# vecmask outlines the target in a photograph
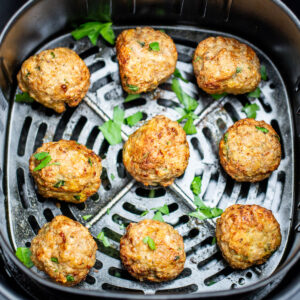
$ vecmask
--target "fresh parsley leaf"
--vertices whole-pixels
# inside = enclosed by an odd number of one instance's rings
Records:
[[[201,192],[201,187],[202,181],[200,176],[195,176],[191,184],[190,188],[194,194],[195,195],[199,195]]]
[[[106,212],[107,215],[111,214],[110,213],[110,209],[108,208]]]
[[[159,211],[157,211],[152,219],[155,220],[162,222],[165,222],[163,218],[162,213]]]
[[[187,135],[192,135],[198,132],[197,131],[197,130],[194,124],[193,123],[193,119],[192,117],[188,117],[186,122],[183,128]]]
[[[54,185],[54,187],[58,188],[65,185],[65,181],[64,180],[61,180],[57,181]]]
[[[86,215],[82,216],[83,220],[87,221],[93,216],[91,215]]]
[[[57,263],[58,265],[59,261],[58,263],[58,258],[55,257],[51,257],[51,261]]]
[[[229,133],[227,133],[229,132],[225,133],[224,138],[224,142],[227,143],[228,139],[228,137]]]
[[[30,268],[34,265],[31,259],[31,256],[32,254],[29,248],[23,247],[18,247],[15,254],[16,254],[17,258],[28,268]]]
[[[149,198],[154,198],[155,196],[155,190],[153,189],[151,190],[150,190],[149,194]]]
[[[214,236],[212,240],[211,245],[215,245],[216,243],[216,237]]]
[[[175,77],[179,78],[185,82],[188,83],[188,80],[184,78],[178,69],[176,68],[173,74]]]
[[[50,155],[49,154],[48,152],[39,152],[35,154],[34,153],[34,158],[38,159],[36,160],[41,160]]]
[[[208,286],[214,285],[216,282],[212,280],[208,282],[205,284]]]
[[[194,62],[197,62],[201,59],[203,58],[201,56],[197,56],[194,60]]]
[[[111,179],[114,180],[115,178],[114,174],[111,174]]]
[[[153,42],[149,44],[149,50],[155,51],[157,51],[155,52],[160,51],[159,43],[157,42]]]
[[[127,84],[127,86],[131,91],[135,92],[139,90],[139,87],[135,86],[136,85]]]
[[[256,111],[260,110],[259,106],[256,103],[252,104],[248,104],[248,103],[242,108],[242,112],[243,112],[248,116],[246,117],[255,119],[256,117]]]
[[[47,156],[41,161],[39,165],[35,167],[33,171],[37,171],[40,170],[48,165],[51,160],[51,156],[49,155]]]
[[[253,98],[259,98],[261,93],[261,91],[259,87],[257,87],[254,91],[250,92],[246,95],[248,95],[248,97]]]
[[[126,103],[132,101],[141,97],[141,95],[139,94],[128,94],[124,101],[124,103]]]
[[[106,23],[96,22],[86,22],[88,23],[81,24],[79,28],[71,32],[72,35],[74,39],[78,40],[86,36],[88,36],[88,37],[93,45],[96,45],[98,37],[100,35],[108,42],[113,45],[114,43],[115,36],[112,27],[111,28],[112,24],[111,22]]]
[[[143,117],[143,116],[142,112],[139,111],[132,115],[127,117],[125,120],[125,123],[129,125],[131,127],[137,124]]]
[[[97,235],[97,239],[101,241],[102,241],[102,242],[105,247],[109,247],[110,245],[109,241],[108,240],[103,231],[102,231]]]
[[[89,162],[90,166],[93,166],[93,163],[90,157],[88,159],[88,164]]]
[[[190,112],[185,114],[181,117],[181,118],[176,121],[179,123],[180,123],[184,120],[190,118],[192,118],[194,120],[198,118],[198,116],[192,112]]]
[[[155,243],[151,237],[147,236],[143,239],[143,243],[146,244],[148,244],[149,248],[154,251],[156,248],[156,247]]]
[[[206,208],[206,206],[199,196],[195,195],[194,196],[194,204],[195,204],[197,208]]]
[[[53,59],[54,57],[55,59],[55,55],[53,51],[50,52],[50,53]]]
[[[121,127],[122,123],[123,125],[124,117],[125,113],[124,110],[123,110],[117,106],[115,106],[113,110],[113,119],[114,123],[115,123]]]
[[[198,104],[198,102],[193,98],[184,92],[181,87],[178,80],[175,78],[173,78],[172,81],[172,89],[175,93],[177,97],[181,104],[183,104],[184,107],[187,112],[193,111],[197,108]]]
[[[66,278],[68,282],[73,282],[74,281],[74,277],[71,275],[67,275]]]
[[[175,256],[174,260],[176,261],[180,259],[180,256]]]
[[[145,42],[137,41],[140,45],[142,47],[146,46],[145,45]]]
[[[81,197],[80,195],[74,195],[74,198],[78,201],[80,201]]]
[[[169,209],[167,204],[164,204],[164,205],[160,207],[152,208],[150,209],[153,210],[158,211],[165,215],[169,215]]]
[[[106,140],[108,141],[110,145],[113,145],[121,143],[122,139],[121,134],[121,130],[120,126],[111,120],[110,120],[106,122],[101,126],[99,126],[99,128],[101,131]]]
[[[242,70],[242,68],[241,67],[237,67],[236,69],[236,73],[240,73]]]
[[[140,216],[144,216],[148,214],[149,212],[149,210],[145,210],[145,212],[144,210]]]
[[[270,131],[268,129],[263,127],[255,126],[257,130],[258,130],[264,133],[268,133]]]
[[[227,94],[225,91],[224,93],[220,94],[211,94],[211,95],[214,100],[218,100],[228,95]]]
[[[34,99],[31,97],[30,97],[29,93],[25,92],[24,93],[18,94],[16,94],[15,101],[15,102],[19,102],[30,103],[34,102]]]
[[[266,67],[263,65],[261,65],[260,69],[261,79],[265,81],[269,78],[268,77],[266,71]]]

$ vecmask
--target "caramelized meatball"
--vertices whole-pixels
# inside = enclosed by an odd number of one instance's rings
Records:
[[[220,162],[227,173],[234,179],[240,182],[255,182],[260,181],[270,176],[272,172],[278,168],[281,158],[281,149],[280,138],[271,125],[268,124],[263,121],[257,121],[253,119],[241,119],[231,126],[220,141],[219,150]]]
[[[173,121],[162,115],[158,115],[141,127],[130,136],[123,149],[123,162],[128,172],[138,181],[146,185],[158,185],[167,186],[173,183],[174,179],[182,175],[188,165],[189,155],[189,147],[184,130],[178,123]]]
[[[241,94],[249,92],[255,89],[258,85],[261,79],[260,70],[260,64],[255,52],[248,45],[241,43],[234,39],[219,36],[217,37],[210,37],[200,42],[195,51],[193,59],[193,66],[198,85],[201,89],[210,94],[221,94],[225,92],[233,94]]]
[[[177,59],[177,52],[176,47],[172,39],[165,32],[148,27],[142,28],[138,27],[135,29],[124,30],[118,37],[116,43],[117,56],[119,64],[120,75],[123,88],[125,91],[131,94],[137,94],[143,92],[151,91],[157,88],[158,85],[164,82],[172,75],[175,70]]]
[[[96,255],[97,245],[87,228],[79,223],[61,215],[62,216],[56,216],[50,223],[46,223],[39,231],[37,236],[32,241],[30,251],[31,249],[32,254],[31,258],[36,267],[49,275],[52,279],[61,284],[68,286],[73,286],[84,280],[90,269],[94,266],[96,259]]]
[[[264,263],[281,244],[281,237],[280,226],[271,211],[257,205],[241,205],[238,204],[228,207],[217,221],[216,230],[216,237],[218,245],[222,252],[222,255],[232,268],[243,269],[249,268],[250,266]]]
[[[159,282],[171,280],[177,277],[183,270],[186,257],[184,250],[184,245],[182,236],[171,226],[165,223],[154,220],[144,220],[137,223],[132,223],[127,227],[125,235],[121,238],[120,245],[120,256],[124,266],[131,275],[141,281],[147,280],[150,281]]]
[[[38,191],[43,197],[52,197],[64,201],[78,203],[86,201],[87,198],[96,193],[100,186],[101,181],[100,177],[102,169],[101,160],[93,151],[74,141],[65,140],[61,140],[57,142],[51,142],[43,144],[31,157],[29,163],[29,169],[37,185]],[[49,155],[51,160],[42,168],[38,170],[38,167]]]
[[[67,48],[56,48],[43,51],[40,53],[32,56],[25,61],[24,62],[17,76],[19,87],[23,92],[28,92],[31,97],[41,104],[54,110],[59,113],[65,112],[65,103],[72,107],[77,106],[81,101],[87,92],[90,84],[90,74],[88,69],[83,60],[73,51]]]

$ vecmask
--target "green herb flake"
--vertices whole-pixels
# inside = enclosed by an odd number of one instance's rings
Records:
[[[216,237],[213,237],[211,244],[211,245],[215,245],[216,243]]]
[[[41,161],[39,165],[35,167],[33,171],[37,171],[42,169],[47,166],[49,165],[47,164],[49,164],[51,160],[51,156],[49,155],[47,156]]]
[[[74,277],[71,275],[67,275],[66,278],[68,282],[73,282],[74,281]]]
[[[149,194],[149,198],[154,198],[155,196],[155,190],[153,189],[151,190],[150,190]]]
[[[141,95],[139,94],[128,94],[124,101],[124,103],[126,103],[132,101],[141,97]]]
[[[51,257],[51,261],[56,263],[59,264],[58,260],[59,259],[55,257]]]
[[[79,28],[71,32],[71,34],[75,40],[78,40],[86,36],[90,39],[91,43],[95,46],[97,43],[98,36],[101,35],[103,39],[104,39],[111,44],[114,45],[115,35],[112,28],[112,23],[110,22],[106,23],[96,22],[86,22],[88,23],[81,24]]]
[[[60,188],[60,187],[65,185],[65,181],[64,180],[61,180],[57,181],[54,185],[54,187],[59,188]]]
[[[194,124],[193,123],[193,119],[194,118],[188,117],[186,122],[183,128],[187,135],[192,135],[197,133],[197,130]]]
[[[228,139],[229,132],[228,134],[228,132],[224,134],[224,142],[227,143]]]
[[[80,201],[81,197],[80,195],[74,195],[74,198],[78,201]]]
[[[86,215],[82,216],[82,217],[84,221],[88,221],[92,216],[93,215]]]
[[[124,121],[124,117],[125,113],[124,110],[123,110],[117,106],[115,106],[113,110],[113,121],[118,125],[121,127],[121,125],[122,125]]]
[[[157,221],[164,222],[165,222],[163,218],[162,213],[159,211],[157,211],[152,219]]]
[[[149,212],[149,210],[145,210],[145,212],[144,210],[140,216],[142,216],[142,217],[148,214]]]
[[[248,95],[248,97],[253,98],[259,98],[261,94],[261,91],[259,87],[257,87],[254,91],[250,92],[246,95]]]
[[[180,256],[175,256],[174,260],[176,261],[180,259]]]
[[[175,77],[179,78],[185,82],[188,83],[188,80],[184,78],[178,69],[176,68],[173,74]]]
[[[242,70],[242,68],[241,67],[237,67],[236,69],[236,73],[240,73]]]
[[[152,250],[154,251],[156,248],[156,247],[155,243],[151,237],[147,236],[143,239],[143,243],[146,244],[148,244],[148,247]]]
[[[99,128],[101,131],[106,140],[108,141],[110,145],[114,145],[118,144],[122,142],[121,131],[121,130],[120,126],[111,120],[110,120],[106,122],[101,126],[99,126]]]
[[[194,195],[198,195],[202,192],[201,191],[202,180],[200,176],[195,176],[190,186],[190,188],[194,194]]]
[[[34,265],[31,259],[31,256],[32,254],[29,248],[23,247],[18,247],[15,254],[18,259],[28,268],[30,268]]]
[[[47,152],[39,152],[35,154],[34,153],[34,158],[38,159],[36,160],[41,160],[47,157],[48,155],[49,157],[49,153]]]
[[[103,231],[102,231],[97,235],[97,239],[101,241],[102,241],[102,242],[105,247],[109,247],[110,245],[108,238],[106,237]]]
[[[88,159],[88,164],[89,162],[90,166],[93,166],[93,163],[90,157]]]
[[[259,107],[256,103],[252,104],[248,104],[248,102],[242,109],[241,111],[244,112],[247,116],[247,118],[251,118],[255,119],[256,117],[256,112],[261,109]]]
[[[110,213],[110,209],[108,208],[106,212],[107,215],[111,214]]]
[[[29,72],[27,72],[27,74],[25,76],[26,80],[28,78],[31,73]]]
[[[213,281],[210,281],[205,284],[208,286],[210,286],[215,284],[217,282]]]
[[[145,45],[145,42],[137,41],[140,45],[142,47],[146,46]]]
[[[111,174],[111,179],[114,180],[115,179],[115,175],[113,174]]]
[[[16,102],[23,103],[21,102],[26,103],[33,103],[34,101],[35,100],[31,97],[30,97],[29,93],[25,92],[24,93],[18,94],[16,94],[15,101]]]
[[[40,66],[36,66],[35,69],[39,71],[41,70]]]
[[[139,90],[139,87],[135,86],[136,85],[127,84],[127,86],[131,91],[135,92]]]
[[[153,210],[158,211],[165,215],[169,215],[169,208],[167,204],[164,204],[164,205],[160,207],[152,208],[150,209]]]
[[[194,62],[197,62],[201,59],[203,58],[201,56],[197,56],[194,60]]]
[[[127,117],[125,120],[125,123],[131,127],[137,124],[143,117],[143,113],[139,111],[132,115]]]
[[[53,59],[54,57],[55,59],[55,55],[54,52],[51,51],[50,53]]]
[[[269,130],[263,127],[255,126],[257,130],[258,130],[264,133],[268,133],[269,131]]]
[[[265,81],[269,80],[268,79],[268,77],[266,71],[266,67],[263,65],[261,65],[260,69],[261,79]]]
[[[225,91],[225,93],[219,94],[211,94],[211,95],[214,100],[218,100],[228,95],[227,94]]]
[[[157,42],[153,42],[149,44],[149,50],[155,51],[157,51],[155,52],[160,51],[159,43]]]

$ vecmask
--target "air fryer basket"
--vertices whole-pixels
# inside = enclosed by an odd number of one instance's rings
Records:
[[[299,127],[297,117],[299,103],[300,67],[300,32],[299,21],[278,1],[217,0],[213,1],[98,1],[45,0],[29,2],[17,13],[2,33],[0,50],[1,64],[0,82],[3,93],[0,99],[1,178],[2,182],[0,219],[1,225],[0,240],[8,271],[26,286],[29,293],[64,293],[100,297],[123,297],[128,293],[132,299],[150,296],[179,298],[184,293],[184,298],[230,296],[241,294],[248,298],[261,298],[275,286],[299,257],[299,220],[298,193],[295,189],[297,180],[297,148]],[[180,82],[185,91],[199,100],[197,126],[198,134],[188,137],[191,150],[190,163],[184,175],[169,188],[155,188],[154,194],[130,178],[126,173],[122,164],[122,144],[110,147],[99,131],[98,126],[111,117],[113,107],[118,104],[125,110],[126,116],[139,111],[144,112],[144,120],[161,113],[173,119],[180,117],[173,108],[179,104],[170,87],[170,81],[160,86],[157,91],[123,105],[124,93],[120,85],[115,50],[100,39],[95,47],[86,39],[75,42],[69,33],[72,26],[88,19],[106,20],[110,14],[117,34],[125,28],[146,24],[166,31],[174,40],[179,54],[177,68],[190,80],[188,84]],[[249,100],[244,96],[228,96],[217,102],[198,89],[194,77],[191,62],[192,54],[198,42],[211,35],[232,36],[252,46],[267,69],[269,80],[261,83],[262,97],[253,101],[261,107],[257,117],[270,123],[280,135],[283,148],[283,156],[280,166],[269,179],[257,184],[236,183],[223,172],[218,163],[217,146],[222,135],[235,120],[246,117],[240,110]],[[195,174],[203,177],[202,196],[207,205],[225,208],[234,203],[260,204],[272,210],[281,225],[283,240],[280,248],[266,264],[243,271],[233,271],[223,260],[216,246],[212,244],[215,222],[190,219],[186,215],[192,208],[192,195],[189,186]],[[98,241],[97,263],[84,282],[75,288],[62,287],[50,282],[44,274],[34,269],[28,270],[12,255],[16,247],[27,246],[43,224],[59,214],[63,214],[79,221],[89,227],[94,238],[103,229],[113,246],[106,248]],[[181,275],[171,282],[159,284],[137,282],[122,268],[118,256],[118,241],[123,232],[119,225],[141,220],[140,214],[145,209],[159,206],[168,203],[171,214],[164,219],[174,226],[184,238],[187,256],[185,268]],[[60,116],[36,103],[30,105],[13,103],[17,91],[15,77],[22,61],[27,57],[41,50],[59,46],[73,48],[84,59],[91,72],[91,87],[84,101],[76,108],[70,108]],[[28,172],[28,158],[43,142],[62,139],[74,139],[88,146],[103,158],[102,185],[98,193],[81,205],[73,205],[45,199],[36,193],[34,183]],[[124,126],[123,140],[136,129]],[[94,217],[86,223],[81,217],[90,214]],[[110,214],[106,214],[107,208],[111,208]]]

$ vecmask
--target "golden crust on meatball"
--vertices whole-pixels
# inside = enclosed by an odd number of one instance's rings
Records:
[[[65,103],[72,107],[77,106],[81,101],[87,92],[90,85],[90,74],[88,69],[83,60],[73,51],[67,48],[56,48],[43,51],[40,53],[32,56],[23,62],[21,69],[17,76],[19,87],[23,92],[28,92],[31,97],[41,104],[54,110],[59,113],[65,112]]]
[[[116,43],[117,56],[119,64],[119,68],[122,85],[124,90],[131,94],[138,94],[142,92],[152,91],[160,84],[166,81],[173,73],[175,71],[177,59],[177,52],[176,47],[172,39],[165,33],[149,27],[138,28],[125,30],[118,36]],[[151,46],[157,46],[158,42],[158,47],[151,49]]]
[[[189,147],[184,130],[178,123],[173,121],[162,115],[158,115],[149,121],[133,133],[126,142],[123,149],[123,162],[128,172],[138,181],[146,185],[158,185],[167,186],[173,183],[174,179],[182,175],[188,165],[189,155]]]
[[[70,140],[61,140],[57,142],[51,142],[43,144],[31,157],[29,163],[29,169],[37,185],[38,191],[44,198],[52,197],[64,201],[76,203],[84,202],[87,198],[96,193],[100,186],[101,181],[100,178],[102,169],[101,160],[93,151],[82,145]],[[33,170],[44,160],[39,160],[37,156],[41,153],[45,153],[50,155],[51,159],[47,166],[39,170]]]
[[[257,121],[253,119],[241,119],[228,129],[221,140],[219,146],[219,153],[221,165],[230,176],[237,181],[244,182],[257,182],[269,177],[273,171],[277,169],[280,163],[281,157],[281,149],[280,138],[271,125],[268,124],[263,121]]]
[[[261,79],[260,70],[260,64],[256,54],[248,45],[241,43],[234,39],[219,36],[217,37],[210,37],[200,42],[195,51],[193,58],[193,63],[194,71],[197,81],[199,87],[209,94],[220,94],[225,92],[232,94],[241,94],[249,92],[255,89],[258,85]]]
[[[96,259],[96,255],[97,245],[87,228],[86,228],[78,222],[72,220],[64,216],[60,215],[55,217],[50,223],[46,223],[39,231],[37,236],[32,240],[30,249],[32,253],[31,259],[37,268],[45,272],[56,282],[68,286],[73,286],[84,280],[90,269],[94,266]]]
[[[121,238],[120,245],[120,256],[123,264],[131,275],[141,281],[147,280],[150,281],[159,282],[171,280],[177,277],[183,270],[186,257],[184,250],[184,245],[182,236],[171,226],[165,223],[154,220],[150,220],[146,219],[137,223],[130,223],[126,230],[126,234]],[[148,236],[154,241],[155,249],[151,249],[146,240]]]
[[[250,266],[264,263],[281,244],[281,237],[280,226],[271,211],[257,205],[241,205],[238,204],[228,207],[217,221],[216,230],[216,237],[218,245],[222,252],[224,258],[232,268],[241,269],[249,268]]]

